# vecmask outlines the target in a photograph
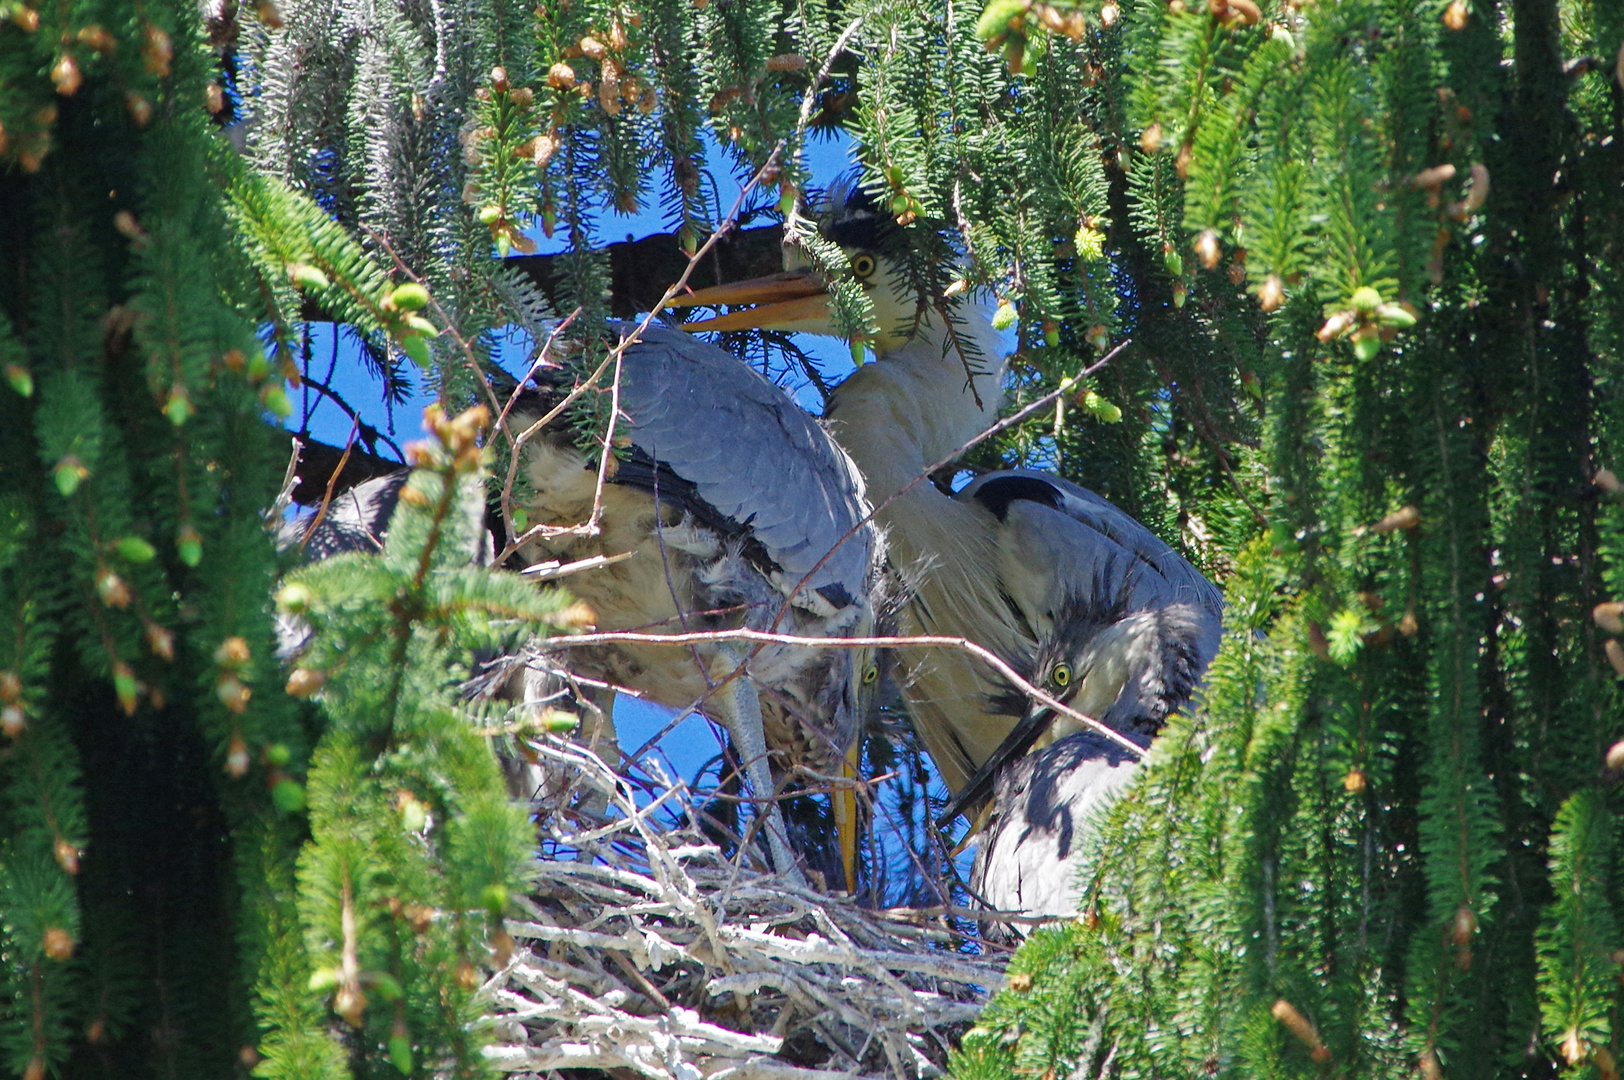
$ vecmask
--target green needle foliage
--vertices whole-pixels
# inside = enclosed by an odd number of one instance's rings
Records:
[[[271,429],[316,306],[354,329],[392,394],[417,362],[459,407],[506,329],[544,338],[553,306],[497,256],[561,235],[552,300],[590,338],[611,280],[593,231],[605,209],[659,205],[682,246],[694,251],[724,214],[706,170],[752,175],[779,154],[746,213],[781,215],[806,260],[836,272],[841,259],[794,210],[811,185],[799,150],[830,127],[853,137],[861,182],[898,221],[922,305],[964,285],[989,292],[1018,336],[1011,401],[1021,405],[1131,339],[1078,393],[982,449],[978,464],[1047,466],[1104,493],[1226,582],[1229,635],[1197,714],[1174,723],[1087,851],[1085,913],[1035,937],[952,1066],[960,1080],[1025,1075],[1617,1076],[1616,776],[1624,627],[1624,367],[1624,9],[1612,0],[996,0],[987,6],[897,0],[288,1],[232,12],[109,0],[40,7],[0,0],[0,356],[9,388],[0,390],[0,681],[5,989],[0,1065],[19,1073],[224,1073],[249,1045],[267,1076],[470,1072],[480,1068],[468,990],[507,892],[522,885],[523,825],[500,798],[487,749],[447,696],[466,649],[525,621],[567,621],[560,602],[466,569],[448,509],[473,470],[448,435],[415,484],[385,554],[305,570],[292,599],[317,631],[301,689],[326,677],[320,714],[281,693],[267,604],[277,569],[261,519],[284,463]],[[866,326],[860,291],[836,281],[842,323]],[[209,126],[240,108],[239,157]],[[409,270],[434,301],[397,290]]]
[[[278,421],[302,326],[303,309],[315,301],[346,319],[382,349],[430,362],[421,286],[392,281],[392,266],[364,248],[308,195],[249,171],[220,130],[227,99],[195,5],[114,2],[0,6],[0,1076],[266,1076],[482,1075],[485,1034],[471,1003],[481,972],[512,945],[500,930],[507,899],[523,886],[534,842],[523,810],[510,802],[490,742],[503,725],[459,706],[457,685],[475,648],[500,648],[572,621],[567,596],[475,568],[483,536],[482,416],[436,417],[384,554],[312,567],[289,589],[304,590],[303,617],[315,633],[290,691],[272,604],[289,559],[277,554],[271,514],[286,467],[289,447]]]

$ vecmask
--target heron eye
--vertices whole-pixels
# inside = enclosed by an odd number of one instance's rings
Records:
[[[1072,671],[1069,665],[1063,663],[1055,666],[1051,672],[1050,681],[1056,688],[1063,688],[1069,685],[1072,679]]]
[[[871,665],[865,669],[862,679],[863,685],[872,685],[877,681],[879,673],[877,665]]]
[[[852,257],[850,265],[853,273],[858,279],[866,279],[874,273],[877,265],[873,256],[866,254],[859,254]]]

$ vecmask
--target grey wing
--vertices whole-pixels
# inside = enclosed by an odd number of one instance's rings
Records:
[[[1221,639],[1222,594],[1202,573],[1140,523],[1100,496],[1050,473],[1033,470],[1006,470],[983,475],[955,496],[980,503],[1000,520],[1001,567],[1007,592],[1035,623],[1070,596],[1112,595],[1127,586],[1129,612],[1156,610],[1185,604],[1197,625],[1194,643],[1203,669],[1216,653]]]
[[[677,331],[651,327],[624,355],[620,399],[634,445],[690,483],[707,503],[749,529],[794,586],[833,551],[807,584],[839,609],[865,595],[876,539],[871,527],[841,542],[868,512],[860,473],[815,419],[799,408],[784,391],[727,352]]]
[[[304,561],[317,562],[339,554],[352,552],[377,553],[381,551],[389,520],[398,504],[400,492],[410,475],[410,469],[403,469],[363,482],[333,496],[320,522],[311,533],[310,526],[317,512],[311,511],[283,523],[278,532],[278,547],[285,550],[303,546]]]
[[[972,872],[971,888],[994,909],[1060,916],[1075,914],[1082,892],[1078,877],[1081,855],[1098,830],[1099,818],[1135,776],[1137,763],[1126,751],[1092,732],[1066,737],[1011,764],[1001,772],[993,802],[993,815],[982,834]]]

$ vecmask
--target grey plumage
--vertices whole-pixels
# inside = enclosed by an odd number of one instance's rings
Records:
[[[993,909],[1063,917],[1076,912],[1082,892],[1078,872],[1080,854],[1112,802],[1122,794],[1136,773],[1138,763],[1128,751],[1093,732],[1078,732],[1012,763],[998,776],[991,815],[980,835],[970,883],[972,891]]]
[[[861,475],[820,425],[774,385],[727,353],[679,333],[654,328],[625,350],[621,361],[620,433],[630,440],[629,455],[604,491],[603,527],[596,537],[567,531],[529,541],[520,552],[529,561],[631,553],[630,559],[568,581],[569,588],[596,612],[599,629],[666,633],[746,627],[802,636],[862,636],[872,627],[884,547],[876,527],[859,524],[868,512]],[[622,642],[569,651],[571,665],[589,677],[632,688],[664,706],[683,707],[708,696],[706,711],[730,728],[757,798],[772,795],[773,775],[803,764],[826,776],[837,774],[856,733],[866,650],[708,644],[688,649]],[[525,448],[524,466],[534,497],[527,506],[530,522],[566,528],[588,519],[596,487],[596,472],[574,444],[558,433]],[[768,805],[768,838],[780,870],[794,873],[775,807]],[[514,413],[519,427],[548,404],[537,400]],[[749,677],[727,680],[742,662]]]
[[[841,543],[867,512],[858,470],[813,418],[793,404],[783,390],[731,356],[679,332],[651,327],[624,355],[620,398],[632,445],[692,485],[700,499],[749,531],[778,569],[781,587],[793,587],[811,573],[807,586],[837,610],[856,602],[869,588],[876,548],[876,531],[867,528]]]
[[[1120,614],[1111,622],[1135,647],[1130,677],[1106,713],[1095,718],[1124,731],[1147,722],[1159,726],[1168,714],[1187,702],[1221,642],[1222,594],[1205,576],[1140,523],[1097,494],[1050,473],[1032,470],[1006,470],[982,475],[955,496],[961,502],[974,501],[998,519],[999,582],[1027,626],[1039,631],[1048,626],[1061,633],[1100,608],[1100,598],[1120,598]]]

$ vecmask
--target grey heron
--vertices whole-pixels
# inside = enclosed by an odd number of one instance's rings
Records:
[[[1099,496],[1043,471],[1009,470],[987,474],[952,497],[916,478],[994,422],[1002,397],[1003,349],[985,314],[959,302],[940,311],[920,303],[892,257],[899,230],[871,201],[856,192],[826,216],[821,227],[848,255],[852,275],[869,294],[881,334],[869,341],[878,359],[860,367],[833,393],[825,414],[830,430],[862,470],[896,562],[920,567],[915,594],[902,614],[905,633],[963,636],[1020,665],[1038,655],[1041,642],[1070,640],[1087,623],[1083,654],[1066,662],[1069,695],[1080,710],[1125,732],[1153,728],[1189,699],[1220,641],[1221,594],[1201,573],[1139,523]],[[985,665],[963,654],[905,647],[900,651],[911,672],[905,691],[917,727],[947,787],[957,796],[995,755],[1022,718]],[[680,299],[682,305],[752,304],[756,306],[685,325],[687,330],[762,328],[834,334],[823,286],[810,272],[793,268],[782,274],[705,289]],[[1002,765],[1036,743],[1068,735],[1069,727],[1043,717],[1032,740],[999,760]],[[978,799],[994,776],[979,777]]]
[[[861,473],[821,425],[779,388],[729,353],[678,332],[656,328],[645,330],[622,356],[619,403],[629,447],[602,493],[602,529],[594,536],[567,528],[588,519],[597,496],[597,470],[565,432],[546,433],[523,448],[523,471],[534,494],[526,508],[530,523],[555,528],[521,546],[519,554],[530,562],[631,554],[629,559],[570,579],[569,589],[595,611],[599,630],[644,630],[666,634],[745,627],[822,638],[862,636],[871,631],[884,556],[881,535],[870,523]],[[876,673],[869,650],[766,644],[752,650],[721,641],[683,648],[619,642],[572,650],[571,668],[611,684],[629,687],[660,704],[680,708],[706,698],[705,711],[728,729],[742,760],[778,872],[800,877],[775,800],[772,773],[798,764],[825,778],[843,773],[861,715],[860,698]],[[832,798],[847,886],[854,887],[856,811],[852,790],[837,786]],[[514,410],[515,431],[542,414],[549,402],[544,396]]]
[[[543,431],[521,449],[528,523],[548,527],[517,550],[526,563],[620,556],[612,564],[569,578],[568,589],[595,612],[598,630],[667,634],[746,627],[805,637],[863,636],[871,631],[884,554],[879,530],[870,523],[861,475],[844,452],[786,393],[730,354],[675,331],[647,329],[622,353],[618,428],[630,443],[602,492],[602,524],[596,534],[573,528],[590,517],[598,491],[598,471],[561,424]],[[776,870],[795,881],[802,877],[775,800],[773,774],[799,766],[824,777],[842,774],[861,714],[860,699],[876,674],[869,650],[768,644],[754,650],[717,640],[684,647],[614,642],[570,650],[569,669],[676,709],[705,699],[704,711],[727,727],[742,760]],[[365,483],[337,498],[307,544],[314,558],[345,550],[376,550],[405,478],[404,471]],[[850,889],[855,887],[856,805],[851,788],[837,786],[832,795],[841,864]],[[523,394],[508,420],[514,432],[526,429],[570,389],[561,383]],[[290,543],[303,538],[306,519],[283,530]]]

